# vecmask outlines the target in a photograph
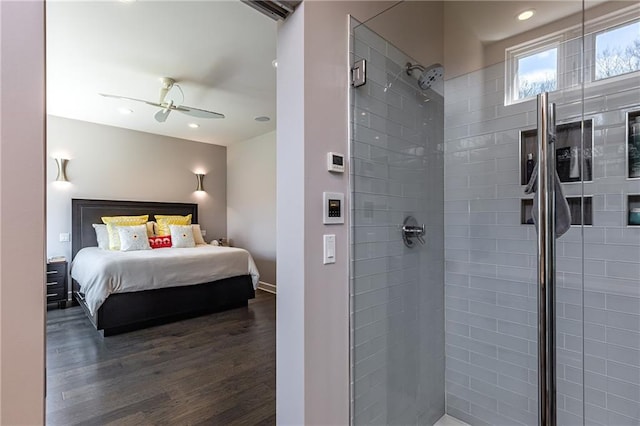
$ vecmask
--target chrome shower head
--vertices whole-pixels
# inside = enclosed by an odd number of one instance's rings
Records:
[[[418,78],[418,84],[421,89],[425,90],[429,88],[433,85],[436,80],[442,78],[444,70],[442,65],[438,64],[434,64],[426,68],[421,65],[417,64],[412,64],[408,62],[406,65],[406,71],[408,75],[413,75],[412,70],[417,69],[421,71],[421,73]]]

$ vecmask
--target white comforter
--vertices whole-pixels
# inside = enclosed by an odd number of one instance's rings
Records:
[[[189,285],[204,283],[241,275],[251,275],[254,289],[258,286],[259,274],[253,259],[247,250],[236,248],[199,245],[194,248],[165,248],[126,252],[103,250],[96,247],[86,247],[78,252],[71,266],[71,275],[80,285],[88,307],[92,315],[96,312],[110,294]]]

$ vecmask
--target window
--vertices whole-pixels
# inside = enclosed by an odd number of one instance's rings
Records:
[[[557,89],[557,79],[558,69],[557,56],[558,48],[551,48],[534,54],[517,58],[517,72],[516,76],[517,92],[517,99],[522,99],[534,96],[545,91],[553,91]]]
[[[578,25],[547,36],[505,49],[505,106],[530,99],[545,91],[569,90],[580,87],[582,83],[589,85],[609,78],[626,79],[630,73],[636,78],[640,69],[640,21],[637,6],[622,9],[614,13],[585,23],[584,40],[581,36],[582,28]]]
[[[598,33],[595,36],[595,80],[599,80],[640,70],[640,21],[636,22]]]
[[[507,77],[505,81],[506,86],[505,99],[506,105],[527,99],[545,91],[553,91],[562,86],[558,78],[562,73],[562,38],[556,34],[532,42],[506,49],[506,69]]]

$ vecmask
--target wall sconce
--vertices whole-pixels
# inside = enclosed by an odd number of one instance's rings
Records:
[[[68,159],[60,158],[55,158],[58,173],[57,174],[56,181],[63,182],[69,182],[69,181],[66,174],[66,167],[69,160]]]
[[[200,174],[196,173],[195,175],[197,180],[197,184],[196,191],[203,191],[204,193],[203,183],[203,179],[205,175],[206,174]]]

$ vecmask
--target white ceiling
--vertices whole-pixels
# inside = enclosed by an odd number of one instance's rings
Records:
[[[163,1],[47,1],[47,102],[48,114],[169,136],[223,145],[251,138],[275,130],[275,91],[276,72],[271,63],[276,57],[276,22],[236,0]],[[158,102],[161,77],[173,77],[184,91],[184,105],[226,114],[224,119],[199,119],[173,111],[165,123],[157,123],[153,117],[158,108],[144,104],[101,97],[97,93],[107,93]],[[117,111],[121,107],[133,109],[133,114],[124,115]],[[257,116],[271,116],[270,122],[255,122]],[[196,129],[189,128],[187,124],[194,122],[201,126]]]

